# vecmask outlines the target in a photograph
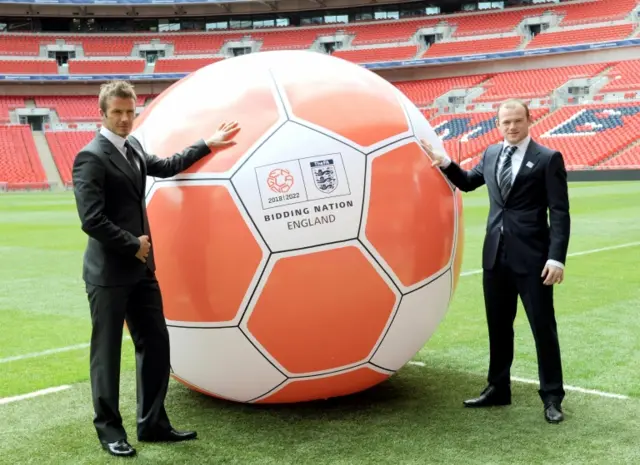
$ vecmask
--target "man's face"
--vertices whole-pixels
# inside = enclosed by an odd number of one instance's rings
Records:
[[[116,97],[107,98],[106,113],[100,110],[102,118],[102,124],[108,129],[121,137],[126,138],[131,132],[135,116],[136,102],[132,97],[131,99]]]
[[[525,138],[526,138],[529,133],[529,128],[531,121],[527,118],[525,108],[520,105],[515,105],[508,107],[503,107],[499,110],[498,117],[498,127],[505,139],[512,145],[516,145]]]

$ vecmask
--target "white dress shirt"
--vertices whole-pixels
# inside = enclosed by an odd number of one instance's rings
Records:
[[[518,173],[528,146],[531,140],[531,136],[529,134],[526,138],[516,145],[517,149],[512,155],[511,159],[512,163],[512,176],[511,181],[513,185],[515,178]],[[506,152],[505,148],[512,145],[505,141],[503,143],[503,148],[498,162],[497,173],[501,173],[502,167],[504,163],[506,156]]]
[[[529,135],[515,146],[518,146],[512,157],[512,183],[513,183],[518,173],[528,146],[531,140],[531,136]],[[504,149],[507,146],[513,145],[504,140],[503,143],[503,150],[501,151],[500,158],[498,161],[497,173],[500,173],[506,156]],[[546,265],[552,265],[564,269],[564,264],[555,260],[549,259]],[[444,154],[445,158],[441,166],[442,168],[446,168],[451,164],[451,158]]]
[[[126,139],[116,134],[108,129],[104,126],[101,126],[100,130],[100,134],[106,138],[116,147],[118,151],[124,158],[127,163],[129,162],[126,156],[125,143]],[[139,171],[140,168],[140,163],[138,157],[134,157],[135,163]]]

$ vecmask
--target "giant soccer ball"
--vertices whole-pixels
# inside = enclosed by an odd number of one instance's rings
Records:
[[[171,364],[175,378],[193,389],[215,396],[240,402],[287,403],[329,398],[358,392],[382,382],[406,364],[430,338],[447,309],[459,274],[462,240],[461,199],[418,146],[418,138],[426,138],[443,151],[442,144],[419,110],[394,86],[372,72],[341,59],[310,51],[279,51],[245,55],[209,65],[180,80],[158,96],[139,117],[133,134],[149,152],[165,159],[199,139],[211,136],[221,122],[237,120],[241,126],[233,147],[209,155],[172,179],[148,179],[146,199],[157,268],[171,344]]]

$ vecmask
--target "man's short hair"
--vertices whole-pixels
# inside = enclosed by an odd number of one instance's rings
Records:
[[[515,108],[518,106],[522,106],[525,110],[525,114],[528,121],[530,118],[530,113],[528,105],[523,101],[519,99],[514,98],[503,101],[499,106],[496,114],[496,118],[499,123],[499,113],[502,108]]]
[[[99,99],[99,107],[105,114],[107,110],[107,102],[109,98],[114,97],[128,99],[133,98],[131,99],[138,100],[133,85],[126,81],[120,80],[106,82],[100,86]]]

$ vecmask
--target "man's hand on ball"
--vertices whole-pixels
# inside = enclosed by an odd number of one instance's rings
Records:
[[[436,166],[439,167],[443,164],[445,160],[445,156],[439,152],[435,151],[432,146],[427,140],[421,139],[420,142],[422,148],[432,161],[432,166]]]
[[[136,254],[136,258],[137,258],[144,263],[146,263],[146,259],[149,253],[151,246],[148,235],[143,235],[138,238],[140,242],[140,246],[139,250]]]
[[[544,268],[541,277],[544,278],[543,284],[546,285],[561,284],[563,280],[564,276],[564,270],[561,268],[553,265],[547,264]]]
[[[216,148],[221,148],[229,146],[236,143],[232,140],[239,131],[241,129],[236,121],[228,123],[222,123],[219,127],[217,131],[211,137],[205,141],[207,146],[212,150]]]

